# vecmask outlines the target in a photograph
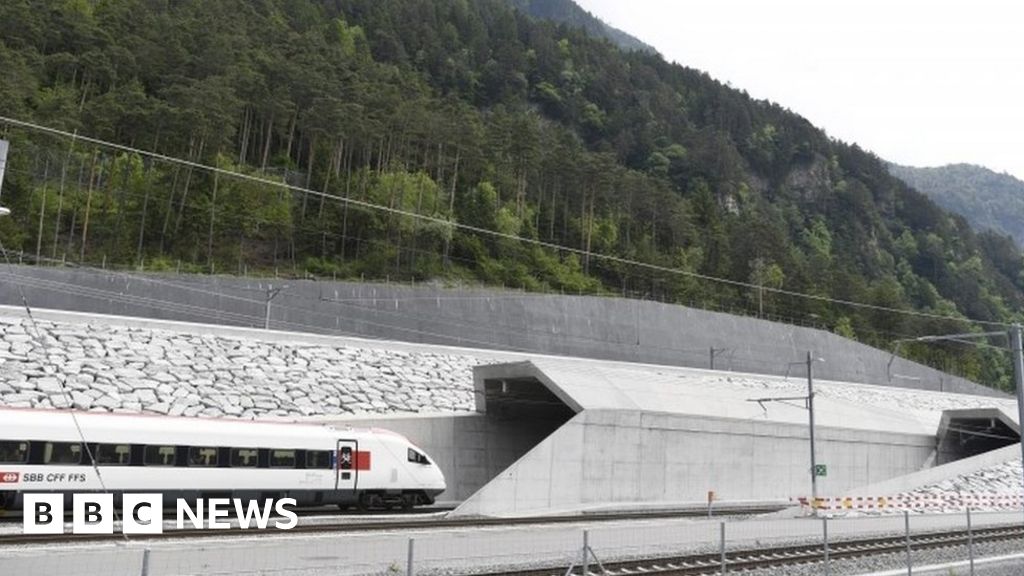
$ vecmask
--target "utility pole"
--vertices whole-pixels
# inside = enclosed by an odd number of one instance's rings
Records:
[[[1022,326],[1018,323],[1014,323],[1011,328],[1009,336],[1012,361],[1013,365],[1014,380],[1016,389],[1018,406],[1018,424],[1024,432],[1024,350],[1022,350]],[[1024,463],[1024,437],[1022,437],[1021,445],[1022,455],[1022,463]]]
[[[927,342],[954,341],[963,343],[967,340],[981,339],[992,337],[1008,337],[1018,405],[1018,425],[1024,428],[1024,348],[1022,348],[1022,326],[1018,323],[1014,323],[1007,332],[994,332],[936,335],[898,340],[894,341],[897,346],[889,363],[890,367],[896,356],[899,344],[906,342]],[[1022,463],[1024,461],[1024,438],[1021,440]]]
[[[815,394],[813,386],[813,360],[811,352],[808,351],[806,360],[808,392],[807,397],[807,403],[809,418],[809,437],[810,449],[812,500],[812,510],[817,514],[818,501],[817,470],[815,444],[815,423],[814,400]]]
[[[266,291],[265,308],[265,321],[264,330],[270,330],[271,306],[271,302],[280,292],[288,287],[287,285],[276,288],[269,284]]]
[[[813,363],[826,361],[822,358],[813,357],[812,352],[808,350],[805,362],[790,362],[787,367],[787,379],[789,367],[806,363],[808,392],[806,396],[792,397],[768,397],[747,399],[748,402],[757,402],[767,414],[766,402],[783,402],[804,401],[809,415],[810,472],[812,497],[811,506],[813,514],[817,516],[818,498],[818,488],[817,484],[818,466],[816,461],[815,440],[815,427],[813,373]]]

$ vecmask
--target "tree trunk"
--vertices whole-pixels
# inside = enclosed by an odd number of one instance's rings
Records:
[[[272,112],[266,126],[260,169],[261,173],[265,172],[268,161],[269,153],[271,145],[275,116],[273,112]]]
[[[78,262],[85,263],[85,245],[89,238],[89,211],[92,206],[92,197],[93,185],[95,181],[96,167],[96,157],[99,156],[99,150],[92,150],[92,167],[89,168],[89,190],[86,194],[85,199],[85,217],[82,223],[82,244],[81,251],[78,256]]]
[[[219,182],[219,172],[215,172],[211,201],[210,216],[208,232],[208,241],[207,260],[210,267],[210,274],[214,273],[213,258],[213,238],[215,222],[215,216],[216,200]]]
[[[306,214],[308,198],[308,194],[311,183],[312,174],[315,158],[316,145],[317,135],[314,133],[310,139],[309,150],[309,154],[305,184],[303,194],[303,198],[301,212],[301,220],[304,222]]]
[[[247,152],[249,137],[252,121],[250,108],[247,105],[244,110],[241,137],[238,160],[239,165],[244,165],[247,156]]]
[[[343,207],[343,216],[342,231],[340,239],[340,255],[343,262],[345,259],[346,253],[348,216],[350,205],[348,201],[350,195],[350,191],[352,167],[352,162],[354,154],[354,146],[350,145],[346,157],[346,177]]]
[[[66,177],[68,165],[73,152],[75,142],[73,138],[63,164],[58,198],[58,206],[54,234],[54,241],[52,249],[52,258],[56,260],[56,255],[62,214],[63,200],[66,182]]]
[[[136,262],[138,262],[139,267],[142,268],[143,258],[143,249],[146,226],[146,222],[148,209],[148,201],[149,199],[151,186],[148,180],[148,170],[147,172],[147,178],[145,178],[145,188],[143,205],[140,220],[140,225],[137,246]]]
[[[192,176],[192,168],[190,167],[186,175],[186,179],[175,224],[174,231],[175,237],[179,233],[183,215],[188,197]],[[205,146],[205,139],[201,139],[199,143],[198,151],[196,155],[196,160],[201,159]]]
[[[174,174],[172,178],[172,183],[168,199],[167,207],[165,211],[163,224],[161,232],[160,243],[160,254],[163,255],[164,251],[166,235],[168,230],[171,215],[173,212],[173,202],[177,183],[180,172],[180,165],[176,165],[174,169]],[[191,156],[191,141],[190,144],[190,152],[189,156]]]
[[[72,217],[67,240],[67,244],[64,253],[64,259],[66,259],[68,252],[71,252],[73,248],[73,243],[75,236],[75,231],[79,211],[77,201],[73,208]],[[82,181],[84,174],[85,161],[80,163],[80,170],[77,185],[77,190],[80,191],[83,186]]]
[[[289,129],[289,134],[286,147],[286,158],[290,159],[293,143],[297,119],[297,110],[292,116]]]
[[[589,274],[589,266],[592,243],[592,237],[594,217],[594,209],[596,201],[596,193],[591,198],[589,214],[586,230],[586,257],[584,269],[584,274]]]
[[[49,159],[47,159],[44,165],[44,172],[42,194],[37,237],[36,256],[36,265],[40,264],[41,258],[41,246],[45,212],[46,200],[48,193],[48,179]]]
[[[558,188],[557,184],[552,191],[550,217],[548,233],[548,241],[554,241],[554,230],[557,217],[557,200]]]
[[[318,210],[318,219],[321,220],[321,226],[323,226],[322,222],[325,203],[332,174],[336,175],[340,170],[340,159],[344,151],[344,141],[340,139],[332,155],[330,163],[328,164],[327,173],[325,177]]]

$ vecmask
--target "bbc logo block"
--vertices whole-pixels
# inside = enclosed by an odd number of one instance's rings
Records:
[[[89,493],[72,494],[71,532],[75,534],[111,534],[115,532],[115,520],[120,521],[120,531],[126,534],[161,534],[164,530],[164,499],[160,493],[123,494],[120,509],[115,506],[113,494]],[[266,529],[270,526],[284,530],[294,528],[299,518],[291,508],[297,504],[294,498],[285,498],[277,500],[268,499],[261,502],[223,498],[199,499],[194,502],[178,498],[176,504],[176,525],[179,530],[190,524],[193,529],[229,529],[235,526],[241,529]],[[65,495],[58,493],[24,493],[23,498],[23,530],[25,534],[63,534],[65,530]],[[275,515],[280,519],[271,523]]]
[[[125,534],[158,534],[163,532],[163,497],[159,494],[125,494],[122,499],[122,511],[116,511],[112,494],[79,493],[72,496],[71,531],[76,534],[110,534],[114,532],[114,518],[120,514],[121,528]],[[28,534],[63,534],[65,530],[65,499],[63,494],[41,494],[25,493],[23,497],[23,533]]]

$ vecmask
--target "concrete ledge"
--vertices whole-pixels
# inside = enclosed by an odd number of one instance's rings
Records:
[[[848,495],[852,497],[863,496],[889,496],[916,489],[941,482],[950,478],[968,474],[1021,457],[1021,448],[1019,443],[996,450],[961,460],[927,469],[884,481],[864,486],[851,491]]]

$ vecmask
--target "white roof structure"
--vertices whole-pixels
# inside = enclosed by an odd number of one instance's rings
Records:
[[[591,409],[623,409],[806,425],[809,417],[802,398],[807,396],[806,367],[796,364],[790,377],[725,372],[686,368],[590,360],[539,358],[531,361],[480,368],[483,373],[503,373],[512,377],[533,376],[576,413]],[[998,410],[1006,420],[1016,423],[1015,400],[820,380],[814,379],[816,424],[829,427],[901,433],[935,435],[938,431],[944,410],[986,408]],[[478,377],[476,399],[478,411],[485,412],[488,397]],[[784,400],[757,402],[758,399],[779,399]]]

